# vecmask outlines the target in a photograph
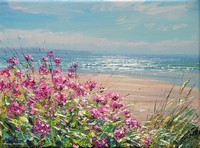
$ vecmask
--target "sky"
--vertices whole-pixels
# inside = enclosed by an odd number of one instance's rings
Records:
[[[49,49],[62,49],[69,50],[88,51],[94,53],[132,54],[199,54],[199,8],[200,2],[197,0],[152,0],[126,0],[122,2],[118,0],[89,0],[85,1],[77,0],[73,1],[67,0],[61,0],[57,1],[53,0],[35,0],[34,2],[30,0],[0,0],[0,48],[19,48],[21,43],[23,48],[39,47]]]

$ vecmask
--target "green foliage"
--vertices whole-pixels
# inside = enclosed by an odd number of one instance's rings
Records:
[[[200,147],[200,142],[199,144],[200,139],[199,134],[200,136],[200,130],[197,124],[199,121],[199,116],[196,112],[195,109],[190,108],[189,106],[192,100],[188,98],[189,94],[190,94],[192,89],[190,89],[186,95],[187,96],[182,96],[183,91],[188,83],[190,83],[188,79],[183,85],[180,90],[180,92],[179,97],[171,99],[169,99],[170,94],[171,96],[172,90],[163,104],[161,108],[159,108],[155,109],[155,112],[147,122],[145,125],[147,127],[146,132],[150,133],[154,140],[152,143],[151,147],[173,147],[186,148],[191,147],[196,148]]]

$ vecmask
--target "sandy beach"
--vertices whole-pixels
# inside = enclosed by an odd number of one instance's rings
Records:
[[[151,115],[153,113],[155,102],[158,104],[165,100],[169,92],[173,85],[173,84],[166,82],[156,80],[147,78],[135,78],[124,76],[108,75],[104,75],[98,74],[100,75],[88,75],[80,76],[81,80],[79,81],[84,82],[88,80],[93,80],[97,82],[99,87],[100,83],[101,84],[109,91],[115,91],[119,93],[124,99],[125,103],[129,106],[129,108],[133,114],[138,120],[142,122],[145,121],[146,117]],[[192,107],[200,109],[198,107],[200,103],[200,92],[196,88],[192,90],[190,97],[193,97],[194,99],[191,105]],[[180,86],[176,85],[175,86],[173,92],[170,97],[170,98],[174,98],[179,96]],[[183,95],[186,94],[189,89],[190,88],[185,88]]]

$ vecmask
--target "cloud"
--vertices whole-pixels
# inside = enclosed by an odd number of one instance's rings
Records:
[[[70,49],[79,50],[86,50],[94,52],[107,53],[105,52],[112,53],[130,53],[151,54],[161,54],[168,53],[166,54],[183,53],[198,53],[198,43],[192,40],[166,40],[157,42],[139,41],[135,42],[125,41],[116,41],[104,38],[100,38],[88,36],[78,33],[67,33],[63,32],[56,33],[48,32],[45,30],[34,30],[30,31],[26,30],[18,30],[16,33],[16,30],[5,30],[7,31],[0,34],[0,39],[5,46],[14,47],[18,46],[19,44],[17,33],[20,35],[21,40],[20,40],[23,47],[35,47],[37,42],[40,46],[40,47],[47,48],[65,49],[66,47]]]
[[[166,17],[170,19],[176,19],[180,17],[187,11],[192,7],[193,3],[186,3],[167,1],[169,2],[163,1],[153,1],[155,2],[143,3],[136,3],[134,6],[134,10],[144,14],[151,15],[163,15],[163,17]]]
[[[79,13],[84,13],[84,11],[76,8],[76,4],[72,5],[69,5],[69,3],[62,1],[42,1],[42,2],[38,0],[39,1],[34,1],[26,2],[28,1],[9,2],[9,5],[12,9],[22,11],[26,13],[35,14],[57,14],[64,15],[62,14],[68,15],[68,13],[76,13],[81,14]]]
[[[150,23],[146,23],[148,24],[144,24],[144,27],[148,29],[159,31],[165,32],[170,30],[172,25],[170,24],[162,24]]]
[[[135,27],[138,23],[140,20],[138,19],[133,18],[125,16],[120,16],[116,19],[116,23],[121,26],[122,26],[122,29],[125,30],[132,30],[134,27],[135,29]]]
[[[176,24],[178,25],[174,25],[172,29],[174,30],[178,30],[184,28],[188,26],[187,24]]]

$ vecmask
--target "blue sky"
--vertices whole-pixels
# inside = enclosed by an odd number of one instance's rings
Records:
[[[21,1],[5,0],[0,0],[0,39],[3,47],[19,48],[18,34],[21,38],[20,42],[24,48],[36,47],[38,43],[40,47],[51,49],[84,50],[96,53],[112,53],[143,54],[198,54],[199,50],[199,0],[176,0],[171,1],[164,0],[156,1],[148,0],[119,2],[115,0],[105,1],[107,0],[96,1],[98,0],[78,1],[72,2],[65,0],[55,2],[55,0],[39,0],[35,1],[25,0]]]

